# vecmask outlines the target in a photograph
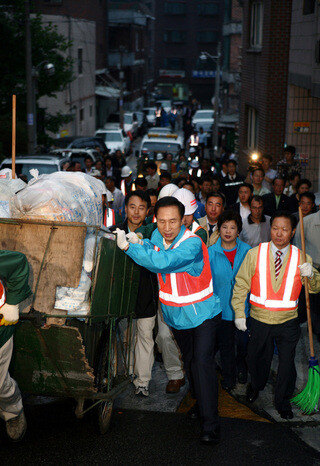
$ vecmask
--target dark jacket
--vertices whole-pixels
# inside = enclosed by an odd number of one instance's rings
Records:
[[[240,202],[237,202],[233,204],[227,207],[229,208],[226,209],[234,211],[238,213],[240,216]]]
[[[235,203],[236,203],[238,196],[238,192],[240,185],[242,185],[244,181],[244,177],[237,173],[236,172],[235,178],[234,180],[230,180],[229,176],[224,177],[221,184],[221,190],[224,195],[225,195],[226,199],[226,205],[229,206]]]
[[[139,266],[140,270],[140,279],[135,312],[135,318],[144,318],[151,317],[155,316],[157,312],[158,292],[158,286],[156,274],[149,271],[146,268]],[[110,228],[111,231],[113,231],[117,228],[124,230],[127,234],[129,232],[127,220],[122,223],[120,223]]]
[[[262,196],[264,207],[264,214],[271,216],[276,211],[284,210],[289,212],[292,213],[292,204],[289,197],[283,194],[281,195],[279,203],[278,208],[276,208],[276,198],[274,193],[270,193]]]

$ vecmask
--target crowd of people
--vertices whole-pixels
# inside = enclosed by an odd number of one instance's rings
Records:
[[[125,180],[124,206],[116,212],[124,218],[110,227],[117,235],[118,246],[140,266],[141,273],[136,312],[135,351],[131,367],[136,395],[148,396],[155,354],[160,353],[168,379],[166,393],[177,393],[184,384],[187,375],[191,394],[197,402],[188,414],[191,419],[200,418],[202,425],[201,442],[208,444],[217,443],[219,439],[218,394],[215,355],[220,352],[221,387],[228,392],[232,391],[237,383],[247,384],[247,402],[254,402],[266,385],[275,348],[279,355],[279,361],[274,402],[280,416],[286,420],[294,417],[290,402],[295,388],[296,374],[294,360],[296,347],[300,334],[300,324],[306,320],[302,277],[307,277],[311,300],[313,330],[320,341],[319,293],[320,289],[320,215],[310,181],[301,177],[301,168],[294,158],[294,148],[289,147],[284,150],[284,157],[274,169],[270,155],[263,155],[259,164],[249,166],[247,176],[238,173],[236,159],[223,157],[215,164],[200,158],[199,169],[195,175],[190,161],[191,168],[179,165],[187,162],[183,153],[177,164],[176,177],[167,172],[158,174],[154,161],[147,164],[147,177],[139,177],[133,182],[130,167],[123,166],[121,180]],[[297,211],[300,205],[305,225],[315,225],[317,232],[306,227],[307,260],[303,263]],[[158,331],[154,340],[154,328]]]

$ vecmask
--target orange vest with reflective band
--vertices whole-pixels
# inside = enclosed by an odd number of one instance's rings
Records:
[[[1,280],[0,281],[0,308],[5,304],[6,300],[6,295],[5,288]]]
[[[127,186],[124,179],[122,179],[121,182],[120,188],[123,195],[126,196],[129,192],[134,191],[136,190],[135,185],[135,183],[132,183],[132,185],[131,189],[127,190]]]
[[[110,208],[106,208],[105,212],[104,217],[103,225],[106,227],[110,227],[114,225],[115,225],[115,215],[114,210]]]
[[[159,300],[165,305],[177,307],[187,306],[197,302],[204,301],[213,295],[213,285],[208,252],[207,248],[201,240],[203,256],[203,268],[201,274],[198,276],[193,276],[185,272],[165,274],[165,282],[163,279],[161,274],[158,274],[159,288]],[[171,249],[177,248],[182,242],[187,240],[191,237],[198,237],[189,230],[186,230],[182,237]],[[154,246],[155,250],[159,250],[158,246]]]
[[[302,285],[298,265],[300,265],[300,250],[294,246],[290,245],[290,255],[284,273],[280,288],[277,292],[274,291],[271,280],[270,261],[270,243],[261,243],[259,247],[255,273],[251,281],[251,286],[250,303],[257,307],[274,311],[291,311],[297,308],[298,304],[298,300]]]
[[[204,228],[202,227],[195,221],[194,220],[191,226],[191,230],[189,230],[193,233],[196,233],[198,230]]]

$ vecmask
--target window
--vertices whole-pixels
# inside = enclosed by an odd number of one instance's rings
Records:
[[[77,59],[78,67],[78,74],[81,75],[82,75],[83,71],[83,50],[82,48],[78,48],[78,55]]]
[[[205,2],[207,3],[202,2],[200,3],[198,3],[197,7],[199,16],[200,15],[218,15],[220,12],[219,4],[214,2],[209,2],[211,3]]]
[[[186,3],[184,2],[165,2],[164,7],[164,11],[166,14],[177,15],[182,15],[186,14]]]
[[[213,43],[218,42],[219,37],[219,33],[217,31],[209,30],[204,30],[202,31],[198,31],[197,34],[197,41],[203,43]]]
[[[79,118],[80,122],[83,122],[84,120],[84,108],[81,108],[79,114]]]
[[[257,112],[254,108],[250,107],[248,107],[248,124],[247,145],[249,149],[256,149],[257,145],[258,129],[258,116]]]
[[[185,65],[185,63],[184,58],[175,57],[171,57],[169,58],[165,58],[164,61],[164,68],[170,70],[183,70]]]
[[[186,41],[186,33],[185,31],[171,30],[166,30],[164,33],[164,40],[165,42],[178,43],[182,43]]]
[[[304,0],[303,3],[303,15],[313,14],[315,10],[315,0]]]
[[[262,2],[253,2],[251,8],[251,18],[250,41],[250,47],[261,47],[262,45],[263,20],[263,6]]]

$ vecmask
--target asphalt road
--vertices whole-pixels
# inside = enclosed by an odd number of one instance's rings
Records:
[[[193,464],[212,465],[255,465],[259,464],[290,465],[313,465],[320,464],[320,455],[300,441],[286,425],[226,418],[222,418],[221,441],[218,446],[202,446],[199,442],[200,427],[198,421],[187,420],[186,414],[133,411],[115,411],[111,430],[104,436],[96,434],[94,426],[94,417],[88,416],[79,422],[73,414],[73,404],[68,401],[61,401],[57,403],[27,406],[26,413],[28,420],[28,431],[22,443],[12,444],[5,439],[4,431],[0,432],[0,465],[83,465],[142,465],[189,465]]]

